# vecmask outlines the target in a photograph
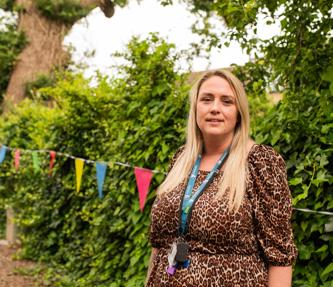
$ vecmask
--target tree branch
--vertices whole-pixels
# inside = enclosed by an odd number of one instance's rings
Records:
[[[79,4],[83,7],[95,7],[99,6],[100,8],[103,12],[106,17],[111,18],[114,14],[114,3],[110,0],[81,0]]]

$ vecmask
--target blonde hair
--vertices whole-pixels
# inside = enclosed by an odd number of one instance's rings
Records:
[[[159,187],[157,191],[158,196],[170,191],[178,185],[186,180],[190,173],[197,157],[203,150],[203,138],[196,121],[196,110],[198,94],[201,86],[205,81],[214,76],[218,76],[226,80],[232,89],[236,99],[236,106],[238,113],[238,121],[235,128],[234,135],[231,145],[228,159],[226,160],[224,171],[219,184],[219,189],[216,195],[216,199],[222,199],[225,194],[229,194],[228,201],[230,211],[238,211],[241,205],[245,193],[247,170],[247,144],[249,137],[249,125],[250,121],[249,114],[248,103],[244,88],[240,80],[227,70],[213,70],[206,73],[201,77],[193,87],[190,96],[190,108],[187,126],[187,135],[184,149],[177,159],[164,181]]]

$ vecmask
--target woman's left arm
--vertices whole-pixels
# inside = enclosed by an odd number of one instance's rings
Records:
[[[268,271],[268,287],[291,287],[292,277],[292,266],[274,266],[270,265]]]
[[[258,149],[258,154],[255,160],[249,166],[255,188],[253,194],[254,219],[256,235],[261,253],[269,266],[268,273],[268,287],[291,287],[292,275],[292,266],[296,259],[297,255],[297,249],[294,242],[293,237],[291,221],[292,209],[292,201],[287,179],[286,168],[283,158],[271,148],[261,145]]]

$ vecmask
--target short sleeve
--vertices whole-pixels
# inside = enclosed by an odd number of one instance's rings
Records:
[[[288,266],[293,264],[297,257],[297,249],[294,243],[291,221],[292,210],[291,199],[291,194],[288,185],[286,170],[286,166],[283,158],[270,147],[262,145],[258,145],[255,149],[249,156],[249,172],[251,176],[251,180],[253,185],[253,190],[251,196],[253,198],[254,220],[256,236],[265,258],[270,265],[281,266]]]

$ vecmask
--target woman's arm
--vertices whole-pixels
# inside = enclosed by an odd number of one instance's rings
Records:
[[[292,266],[274,266],[270,265],[268,271],[268,287],[291,287],[292,277]]]
[[[158,248],[152,248],[151,254],[148,267],[148,270],[145,282],[145,286],[147,285],[148,281],[148,280],[150,276],[151,271],[154,259],[158,252]]]

